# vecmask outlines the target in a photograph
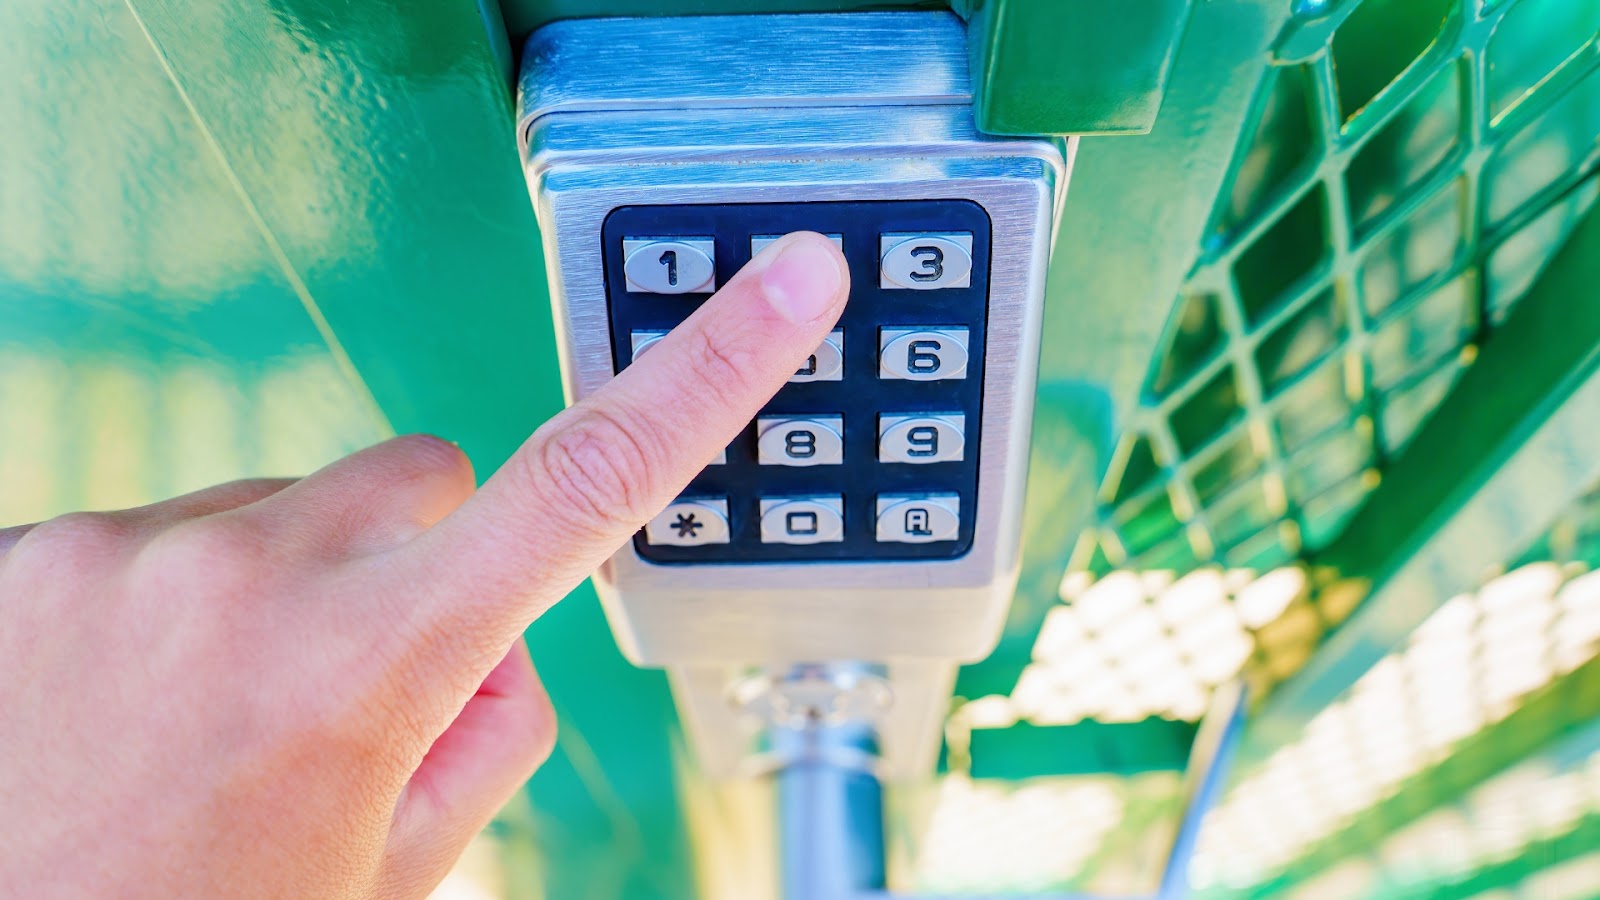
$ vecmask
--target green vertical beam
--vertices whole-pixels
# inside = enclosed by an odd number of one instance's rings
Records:
[[[974,104],[979,128],[987,133],[1013,135],[1058,134],[1107,135],[1149,133],[1155,124],[1171,69],[1194,4],[1190,0],[971,0],[954,4],[969,17],[969,38],[974,86]]]
[[[1044,615],[1053,603],[1077,535],[1093,521],[1095,496],[1122,431],[1139,408],[1141,387],[1181,284],[1193,265],[1262,70],[1260,63],[1289,14],[1289,4],[1276,0],[1244,0],[1240,2],[1198,4],[1188,24],[1187,36],[1173,63],[1162,114],[1149,135],[1140,137],[1089,137],[1081,141],[1050,270],[1040,360],[1040,383],[1025,521],[1025,552],[1021,580],[997,650],[985,661],[963,669],[957,692],[967,697],[1009,693],[1027,662]]]

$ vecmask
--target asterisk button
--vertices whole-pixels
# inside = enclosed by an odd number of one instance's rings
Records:
[[[696,547],[712,544],[727,544],[731,540],[728,519],[728,505],[725,497],[679,500],[670,505],[645,527],[645,541],[652,546]]]

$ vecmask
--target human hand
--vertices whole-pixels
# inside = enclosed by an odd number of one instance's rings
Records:
[[[824,338],[841,313],[849,285],[844,260],[828,240],[814,234],[789,237],[770,247],[650,353],[597,393],[547,422],[475,493],[471,465],[454,445],[429,437],[399,437],[345,458],[303,479],[236,482],[135,510],[74,515],[0,532],[0,892],[29,896],[420,896],[436,886],[470,840],[546,756],[554,740],[554,718],[520,637],[525,627],[584,578],[677,494],[746,424]]]

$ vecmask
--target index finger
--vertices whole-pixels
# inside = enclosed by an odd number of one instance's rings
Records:
[[[416,612],[427,633],[446,632],[456,641],[467,635],[490,657],[603,562],[667,504],[747,424],[825,338],[843,310],[848,291],[848,270],[843,256],[828,239],[814,233],[796,233],[769,246],[688,319],[598,391],[542,425],[473,498],[428,531],[394,553],[384,567],[401,589],[419,594]]]

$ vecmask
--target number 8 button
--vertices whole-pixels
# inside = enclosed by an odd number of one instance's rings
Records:
[[[842,434],[844,418],[837,416],[800,418],[776,417],[761,417],[757,419],[758,464],[800,467],[841,464],[843,460]]]

